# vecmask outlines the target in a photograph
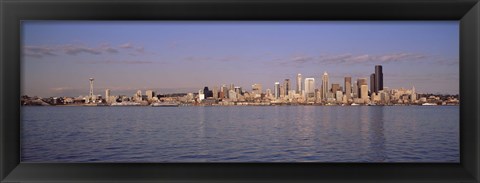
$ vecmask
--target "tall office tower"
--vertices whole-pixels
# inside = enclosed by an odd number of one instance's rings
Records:
[[[284,85],[285,95],[288,95],[288,93],[290,89],[290,80],[289,79],[285,79],[284,83],[285,87]]]
[[[286,94],[285,86],[284,85],[280,85],[280,98],[283,98],[281,99],[285,98]]]
[[[368,85],[364,84],[362,84],[360,88],[361,88],[361,97],[364,101],[365,102],[367,101],[368,97]]]
[[[297,74],[297,78],[295,79],[297,79],[296,86],[296,92],[299,94],[301,94],[302,82],[302,76],[299,72],[299,74]]]
[[[237,94],[242,95],[243,93],[242,88],[238,86],[234,87],[234,90]]]
[[[110,98],[110,89],[106,89],[105,92],[105,98],[106,102],[109,102]]]
[[[228,98],[228,94],[229,90],[227,86],[227,85],[224,84],[222,87],[223,96],[225,96],[222,98]]]
[[[305,93],[307,98],[313,98],[315,95],[315,82],[314,78],[305,78],[305,85],[304,83],[305,87]]]
[[[339,103],[343,102],[343,92],[339,90],[335,92],[336,99],[337,103]]]
[[[347,98],[348,101],[351,97],[352,86],[351,83],[351,77],[345,77],[344,82],[345,94]]]
[[[378,93],[378,91],[383,90],[383,73],[382,69],[383,70],[381,65],[376,65],[375,68],[375,87],[376,91],[374,92]]]
[[[411,102],[415,102],[417,97],[417,95],[415,91],[415,87],[413,85],[412,89],[411,98]]]
[[[214,86],[212,90],[213,96],[214,99],[218,99],[219,95],[218,88],[217,86]]]
[[[203,94],[205,95],[205,98],[212,97],[213,97],[213,92],[210,90],[209,89],[206,85],[203,90]]]
[[[220,99],[224,99],[225,97],[225,93],[222,91],[220,91],[218,96]]]
[[[321,102],[322,100],[322,98],[321,89],[315,89],[315,92],[316,102]]]
[[[154,93],[152,90],[147,90],[146,92],[147,98],[148,100],[152,100],[155,94]]]
[[[376,80],[375,73],[372,73],[370,76],[370,90],[373,95],[374,91],[376,93],[378,92],[375,80]]]
[[[280,83],[279,82],[275,82],[274,87],[274,95],[275,99],[278,99],[280,95]]]
[[[255,95],[261,95],[262,91],[262,88],[261,84],[256,84],[258,83],[252,85],[252,93]]]
[[[229,99],[231,99],[235,101],[236,101],[237,97],[237,93],[233,90],[229,90],[229,94],[228,95]]]
[[[362,90],[361,86],[363,85],[367,85],[366,95],[368,96],[368,90],[367,79],[365,78],[361,78],[357,79],[357,85],[358,91],[357,91],[358,93],[357,94],[359,98],[362,98],[363,94],[362,95]]]
[[[234,84],[232,84],[234,83],[230,84],[230,88],[228,89],[233,90],[234,90]]]
[[[89,98],[89,102],[93,102],[94,96],[93,90],[94,82],[94,78],[90,78],[89,81],[90,81],[90,85]]]
[[[340,84],[332,84],[331,91],[332,93],[336,94],[337,91],[341,91],[340,86]]]
[[[142,95],[142,94],[141,90],[137,90],[137,91],[134,98],[136,102],[137,101],[142,101],[143,100]]]
[[[328,90],[328,86],[329,80],[327,71],[326,73],[325,71],[322,77],[322,97],[325,101],[327,98]]]
[[[358,87],[358,83],[357,82],[359,81],[355,81],[355,83],[353,85],[353,89],[352,90],[353,94],[353,98],[359,98],[358,95],[358,90],[359,92]]]

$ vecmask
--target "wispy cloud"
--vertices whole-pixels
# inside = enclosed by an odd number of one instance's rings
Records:
[[[58,47],[59,49],[63,50],[65,54],[72,55],[77,55],[83,53],[87,53],[97,55],[102,54],[102,51],[104,51],[100,48],[89,47],[80,45],[69,44],[67,45],[62,45]]]
[[[207,56],[188,56],[183,58],[183,60],[190,62],[207,62],[211,61],[216,62],[230,62],[241,61],[242,59],[242,57],[234,55],[230,55],[228,56],[217,57]]]
[[[133,46],[132,43],[126,43],[119,45],[119,48],[129,49],[134,47]]]
[[[56,54],[54,53],[56,49],[53,48],[48,46],[25,46],[24,48],[24,52],[23,52],[25,56],[40,58],[44,56],[55,56]]]
[[[354,54],[346,53],[344,54],[327,54],[316,56],[302,55],[298,55],[286,58],[280,59],[275,59],[274,61],[281,65],[296,66],[313,63],[314,64],[343,64],[347,65],[362,64],[371,64],[369,63],[378,64],[383,64],[395,62],[406,62],[422,60],[428,57],[424,54],[414,53],[392,53],[380,55],[364,54]]]
[[[133,64],[151,64],[155,63],[151,61],[135,60],[98,60],[96,61],[78,61],[78,63],[85,64]]]
[[[130,43],[126,43],[122,44],[117,47],[111,46],[107,43],[100,44],[99,46],[88,46],[84,44],[80,43],[72,43],[74,44],[52,45],[28,45],[24,46],[23,51],[24,49],[24,55],[30,57],[41,58],[47,56],[57,56],[63,54],[73,56],[83,54],[97,55],[108,54],[116,54],[122,52],[134,56],[144,54],[146,53],[144,46],[135,46]]]

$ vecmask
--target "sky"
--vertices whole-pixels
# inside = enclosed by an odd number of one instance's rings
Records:
[[[417,93],[459,94],[459,21],[453,21],[202,21],[23,21],[22,26],[22,54],[21,58],[22,74],[22,95],[47,97],[89,95],[89,78],[95,78],[95,94],[103,95],[106,88],[110,89],[112,95],[132,95],[138,90],[154,89],[160,94],[176,92],[196,92],[206,86],[210,88],[232,83],[249,91],[254,83],[262,84],[264,92],[267,88],[273,89],[275,82],[289,79],[294,87],[296,74],[301,73],[303,77],[314,77],[316,88],[320,88],[322,73],[327,72],[330,78],[330,83],[338,83],[343,86],[344,76],[351,76],[353,81],[359,78],[368,78],[374,71],[375,65],[383,65],[384,86],[391,89],[415,87]]]

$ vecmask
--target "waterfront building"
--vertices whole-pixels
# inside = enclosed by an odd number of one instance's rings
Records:
[[[296,94],[296,90],[291,90],[288,92],[288,96],[287,94],[289,101],[290,101],[294,99]]]
[[[284,84],[285,95],[288,95],[288,93],[290,89],[290,80],[289,79],[285,79]]]
[[[383,90],[383,73],[382,69],[383,70],[381,65],[376,65],[375,68],[375,92],[378,93],[378,91]]]
[[[351,77],[345,77],[344,80],[345,95],[348,101],[351,97],[352,85],[351,81]]]
[[[363,102],[367,102],[368,98],[368,85],[364,84],[363,83],[360,87],[360,94],[361,98],[365,101]]]
[[[222,99],[226,98],[225,95],[226,94],[222,91],[220,91],[219,94],[219,98]]]
[[[233,90],[229,90],[229,99],[231,99],[233,101],[237,101],[237,93]]]
[[[358,80],[357,78],[358,95],[359,99],[360,97],[361,99],[364,94],[363,92],[362,94],[362,87],[360,86],[364,85],[367,85],[367,89],[364,91],[366,92],[365,95],[369,96],[368,95],[368,90],[367,79],[365,78],[359,78]]]
[[[322,77],[322,96],[323,94],[322,98],[327,99],[328,87],[329,79],[327,71],[326,73],[325,71]]]
[[[272,94],[271,89],[266,89],[266,98],[272,98]]]
[[[296,92],[299,94],[301,94],[302,84],[302,76],[299,72],[299,74],[297,74],[297,78],[295,79],[297,79],[296,86]]]
[[[220,98],[228,98],[228,92],[229,90],[226,84],[224,84],[223,86],[222,84],[221,92],[223,92],[223,97]]]
[[[219,96],[218,93],[219,95],[218,88],[217,86],[214,86],[212,90],[212,92],[213,96],[211,96],[215,99],[218,99]]]
[[[337,90],[339,91],[336,91],[336,101],[339,103],[343,102],[343,92],[341,90]]]
[[[388,104],[390,100],[390,98],[389,93],[388,93],[383,90],[381,91],[379,91],[380,98],[380,102],[386,104]]]
[[[412,103],[416,101],[417,99],[417,95],[415,91],[415,87],[414,86],[412,87],[411,98],[410,96],[411,100]]]
[[[376,85],[375,78],[376,80],[375,73],[372,73],[370,76],[370,91],[372,95],[374,92],[378,92],[376,88]]]
[[[285,86],[284,85],[280,85],[280,98],[283,99],[285,98],[286,94]]]
[[[332,93],[336,94],[337,91],[341,91],[340,86],[339,84],[332,84],[331,91]]]
[[[304,82],[305,87],[305,91],[306,97],[307,99],[312,98],[314,98],[315,92],[315,82],[314,78],[305,78],[305,84]]]
[[[106,89],[105,92],[105,98],[108,103],[110,99],[110,97],[111,93],[110,95],[110,89]]]
[[[239,95],[242,95],[243,93],[242,88],[238,86],[234,87],[235,92]]]
[[[137,91],[134,96],[133,99],[133,100],[139,102],[137,101],[142,101],[143,99],[142,93],[141,90],[137,90]]]
[[[146,94],[147,98],[149,101],[153,100],[154,95],[155,97],[155,92],[151,90],[146,90]]]
[[[209,89],[206,85],[203,90],[203,94],[205,95],[205,98],[213,97],[213,92],[210,90]]]
[[[262,93],[262,85],[260,84],[253,84],[252,87],[252,95],[253,93],[255,98],[260,97],[260,96]]]
[[[198,96],[198,102],[200,102],[205,99],[205,94],[203,93],[199,93]]]
[[[353,98],[358,98],[358,84],[356,80],[353,86],[352,92],[353,96]]]
[[[280,96],[280,83],[279,82],[275,82],[274,87],[274,95],[275,99],[278,99]]]

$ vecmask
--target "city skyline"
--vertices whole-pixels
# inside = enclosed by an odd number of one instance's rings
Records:
[[[290,80],[289,89],[296,89],[296,75],[301,72],[303,79],[312,77],[315,81],[315,88],[320,88],[324,71],[329,73],[329,82],[344,85],[344,77],[351,76],[354,82],[358,78],[369,78],[372,73],[371,65],[382,65],[389,68],[388,73],[383,75],[384,87],[395,88],[409,88],[414,86],[419,93],[458,94],[459,87],[458,46],[458,21],[424,22],[245,22],[101,22],[28,21],[23,24],[22,87],[22,94],[34,96],[75,96],[88,94],[88,83],[85,78],[95,77],[96,94],[101,94],[103,89],[109,89],[119,95],[132,95],[131,91],[153,89],[160,93],[170,93],[167,91],[194,92],[205,86],[219,86],[232,83],[250,90],[250,86],[255,83],[261,84],[264,89],[273,88],[275,82],[283,82],[285,78]],[[335,41],[328,37],[335,37]]]

